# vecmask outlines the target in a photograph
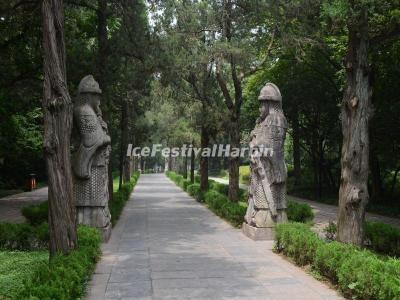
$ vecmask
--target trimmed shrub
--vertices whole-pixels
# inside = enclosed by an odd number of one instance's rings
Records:
[[[187,187],[192,184],[189,178],[189,181],[188,179],[184,179],[182,182],[182,186],[183,190],[187,191]]]
[[[299,222],[304,223],[312,221],[314,217],[314,214],[311,207],[307,204],[305,203],[301,203],[290,201],[288,201],[288,206],[287,211],[288,219],[295,222]]]
[[[370,248],[376,252],[392,256],[400,257],[400,229],[384,223],[378,222],[366,222],[364,226],[365,232],[365,236],[366,240],[370,243]]]
[[[225,184],[220,183],[210,180],[209,182],[210,188],[226,196],[228,196],[229,190],[229,186]]]
[[[286,255],[292,258],[297,264],[301,266],[309,264],[313,261],[317,249],[319,245],[323,243],[314,232],[311,231],[309,226],[305,224],[299,223],[288,223],[284,224],[277,224],[275,228],[275,242],[276,240],[275,248],[278,252],[282,252]]]
[[[17,299],[79,299],[83,297],[85,291],[85,287],[90,275],[93,271],[96,262],[100,256],[100,246],[101,240],[99,232],[93,228],[78,226],[78,248],[67,255],[58,255],[52,258],[50,263],[41,264],[35,271],[34,276],[24,284],[24,288],[19,293]]]
[[[202,192],[200,190],[200,185],[197,183],[196,183],[189,185],[187,188],[187,192],[188,192],[190,196],[194,197],[198,202],[204,202],[204,196]]]
[[[21,209],[22,215],[27,219],[28,223],[32,225],[36,225],[40,224],[44,222],[48,222],[48,201],[45,201],[39,204],[35,204],[28,206],[25,207]]]
[[[379,300],[394,299],[400,299],[400,260],[380,257],[373,253],[348,244],[342,244],[337,242],[327,243],[317,237],[307,225],[297,223],[277,224],[275,238],[276,242],[275,249],[290,257],[299,265],[311,264],[316,271],[330,279],[337,284],[339,288],[347,298],[356,299],[375,299]]]
[[[337,242],[332,242],[330,243],[323,243],[317,250],[315,254],[315,258],[313,264],[316,269],[323,275],[327,277],[335,283],[337,284],[338,280],[337,275],[337,271],[342,264],[347,259],[357,251],[357,248],[350,245],[345,244]]]
[[[5,223],[0,223],[0,249],[7,250],[18,250],[25,251],[30,250],[47,249],[48,245],[49,238],[48,227],[47,223],[43,223],[37,226],[32,226],[28,224],[24,223],[17,224]]]
[[[131,178],[130,182],[124,183],[119,190],[113,193],[113,198],[111,202],[109,204],[109,208],[111,215],[111,221],[113,226],[115,226],[116,222],[118,221],[123,209],[131,194],[135,186],[140,175],[140,173],[139,172],[135,172],[133,176]]]
[[[205,201],[208,206],[213,212],[229,221],[232,225],[236,226],[240,226],[243,222],[246,211],[246,207],[241,205],[238,203],[230,202],[227,197],[220,193],[214,190],[210,190],[205,193],[204,198]]]

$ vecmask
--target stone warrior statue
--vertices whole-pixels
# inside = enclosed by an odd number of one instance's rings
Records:
[[[260,116],[250,138],[250,149],[252,150],[250,160],[250,182],[248,204],[248,208],[245,217],[245,223],[243,227],[244,233],[254,239],[273,239],[273,234],[272,229],[276,223],[287,222],[287,217],[286,210],[287,206],[286,199],[286,188],[287,170],[284,158],[284,145],[287,128],[287,122],[282,110],[282,99],[281,94],[277,86],[272,83],[267,83],[262,89],[258,98],[260,101]]]
[[[100,106],[100,96],[102,92],[92,75],[88,75],[82,79],[79,85],[77,98],[75,102],[73,114],[74,118],[73,145],[72,167],[74,176],[74,195],[76,200],[77,214],[77,220],[79,224],[83,224],[97,228],[102,232],[103,240],[108,241],[111,231],[111,217],[108,206],[109,197],[108,186],[108,168],[111,140],[108,133],[107,124],[103,121]]]

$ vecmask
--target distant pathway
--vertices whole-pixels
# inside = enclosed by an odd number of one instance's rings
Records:
[[[314,227],[320,231],[331,221],[336,221],[338,211],[338,207],[334,205],[325,204],[293,196],[289,196],[289,198],[295,201],[309,204],[312,208],[315,214],[314,223],[315,223]],[[369,221],[381,222],[389,224],[400,228],[400,219],[388,217],[372,213],[366,213],[366,219]],[[228,184],[228,180],[220,178],[214,177],[209,178],[213,180],[223,184]],[[240,188],[247,189],[249,185],[240,184]]]
[[[275,299],[290,300],[341,299],[337,293],[279,256],[272,252],[273,241],[255,242],[244,236],[239,229],[235,229],[177,187],[163,174],[142,175],[112,234],[111,240],[103,246],[103,254],[88,289],[88,299],[244,299]]]
[[[29,205],[42,202],[48,199],[48,188],[46,187],[35,190],[31,192],[26,192],[8,196],[6,197],[0,198],[0,222],[8,222],[15,223],[24,222],[25,220],[21,213],[21,208]]]

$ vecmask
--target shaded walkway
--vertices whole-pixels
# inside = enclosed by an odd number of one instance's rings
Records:
[[[126,206],[119,222],[114,229],[109,243],[103,245],[103,256],[97,267],[88,291],[88,299],[274,299],[302,299],[306,300],[321,299],[340,299],[335,292],[272,252],[272,242],[255,242],[245,237],[240,230],[233,228],[178,188],[162,174],[141,175],[134,193]]]

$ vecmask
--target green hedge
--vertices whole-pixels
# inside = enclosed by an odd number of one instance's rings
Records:
[[[193,197],[199,202],[204,202],[204,195],[200,190],[200,184],[196,183],[192,184],[187,187],[187,191],[189,195]]]
[[[204,198],[205,202],[208,206],[214,213],[230,222],[230,223],[236,227],[240,226],[243,222],[246,211],[246,206],[242,205],[238,202],[232,202],[224,195],[214,190],[210,190],[205,193]]]
[[[36,225],[40,224],[44,222],[48,222],[48,201],[45,201],[39,204],[35,204],[25,207],[21,209],[22,215],[27,219],[28,223],[32,225]]]
[[[113,193],[113,198],[111,202],[109,203],[109,207],[111,215],[111,221],[113,225],[114,226],[119,219],[119,218],[126,203],[129,199],[130,195],[132,192],[139,178],[140,174],[139,172],[135,172],[131,178],[130,182],[122,184],[121,189]]]
[[[400,257],[400,229],[384,223],[378,222],[366,222],[364,227],[366,240],[370,243],[370,248],[376,252],[392,256]]]
[[[375,299],[379,300],[394,299],[400,299],[400,260],[382,258],[367,250],[363,250],[353,246],[336,242],[327,243],[318,238],[316,234],[311,231],[310,227],[304,224],[294,223],[280,224],[276,225],[275,249],[290,257],[299,265],[304,265],[309,264],[317,271],[331,280],[336,283],[345,296],[349,298],[360,299]]]
[[[16,224],[4,223],[0,223],[0,250],[15,250],[28,251],[42,249],[47,249],[49,239],[48,226],[46,222],[36,226],[32,226],[28,224],[24,223]]]
[[[78,248],[67,255],[59,255],[53,258],[50,263],[41,264],[35,271],[31,279],[25,283],[23,288],[15,299],[80,299],[84,295],[86,284],[90,277],[94,269],[95,264],[101,254],[100,249],[101,240],[99,232],[95,229],[82,226],[78,226]]]
[[[211,180],[208,191],[204,193],[200,193],[200,187],[198,183],[188,185],[181,175],[178,175],[170,170],[166,175],[179,186],[181,187],[199,202],[205,202],[211,210],[235,226],[240,226],[244,220],[244,216],[246,212],[247,192],[241,189],[241,201],[237,203],[232,202],[227,198],[228,192],[228,186]],[[287,210],[289,220],[301,222],[311,222],[314,216],[311,207],[307,204],[303,204],[289,201],[288,208],[288,212]]]
[[[287,210],[288,219],[294,222],[299,222],[304,223],[311,222],[314,218],[314,214],[311,207],[308,204],[304,203],[300,203],[292,201],[288,201],[288,205]]]

